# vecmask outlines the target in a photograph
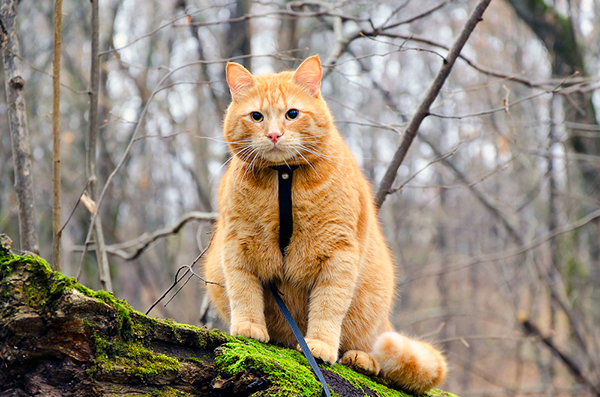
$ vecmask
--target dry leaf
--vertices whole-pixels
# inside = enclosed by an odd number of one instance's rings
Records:
[[[82,203],[88,210],[93,215],[96,211],[96,205],[93,199],[90,198],[88,194],[84,192],[81,197],[80,199]]]

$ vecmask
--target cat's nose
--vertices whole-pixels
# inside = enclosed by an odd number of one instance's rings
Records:
[[[275,132],[269,132],[267,135],[267,136],[274,144],[277,143],[277,142],[282,135],[281,133],[277,132],[273,131]]]

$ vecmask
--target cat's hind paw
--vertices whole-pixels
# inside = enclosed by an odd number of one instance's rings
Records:
[[[341,359],[340,358],[340,363],[358,372],[371,376],[377,376],[379,373],[381,368],[378,362],[369,354],[363,351],[357,350],[352,350],[345,352]]]
[[[316,339],[306,338],[306,342],[311,352],[314,357],[320,359],[329,364],[333,364],[337,361],[338,353],[338,348],[329,344]],[[297,350],[301,350],[299,346],[297,346]]]
[[[240,336],[255,339],[266,344],[270,339],[266,326],[251,322],[247,321],[236,323],[231,325],[230,330],[230,334],[234,336]]]

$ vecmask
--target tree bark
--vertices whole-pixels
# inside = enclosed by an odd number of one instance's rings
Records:
[[[53,248],[52,269],[58,271],[62,271],[61,238],[62,230],[61,213],[61,152],[60,103],[60,76],[61,54],[61,38],[62,16],[62,0],[55,0],[54,23],[53,69],[53,106],[52,119],[53,141],[53,165],[52,169],[53,173],[53,193],[52,216],[53,242]]]
[[[98,100],[100,79],[99,62],[99,0],[91,0],[91,53],[90,86],[88,94],[90,98],[89,123],[88,134],[88,144],[86,156],[86,171],[90,193],[93,200],[96,200],[96,163],[98,132]],[[112,293],[112,282],[106,250],[101,216],[92,214],[92,222],[94,222],[94,239],[96,247],[95,253],[97,260],[100,281],[103,289]],[[96,212],[100,208],[96,205]]]
[[[5,86],[8,106],[9,126],[11,136],[12,152],[15,174],[15,187],[17,195],[19,208],[19,224],[21,249],[37,253],[39,252],[39,248],[34,201],[34,188],[32,174],[31,155],[29,133],[26,116],[26,109],[23,89],[25,82],[21,75],[19,58],[20,50],[17,35],[16,22],[18,11],[19,0],[9,0],[3,2],[0,12],[0,33],[3,57],[5,78]]]

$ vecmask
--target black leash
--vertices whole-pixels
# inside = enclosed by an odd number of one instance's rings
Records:
[[[279,202],[280,227],[279,244],[282,254],[285,258],[286,253],[285,250],[290,242],[293,231],[292,200],[292,183],[293,171],[299,167],[298,165],[283,165],[270,167],[278,172],[278,182],[279,186],[278,190]],[[331,397],[326,381],[299,328],[281,297],[282,293],[277,288],[274,281],[270,281],[269,286],[270,290],[278,306],[291,329],[304,355],[308,361],[313,371],[321,383],[326,396]]]

